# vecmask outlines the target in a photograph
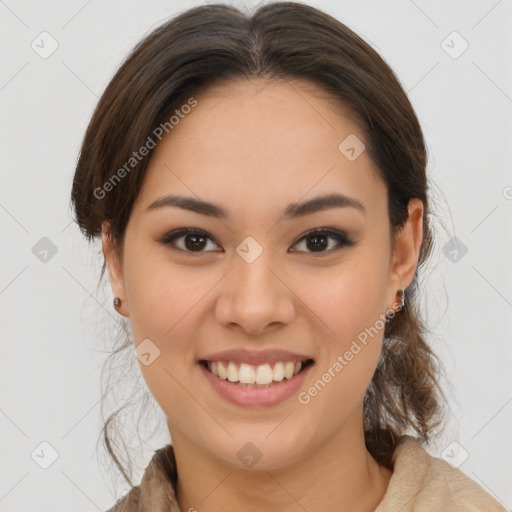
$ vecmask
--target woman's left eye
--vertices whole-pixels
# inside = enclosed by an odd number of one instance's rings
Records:
[[[344,246],[352,246],[357,243],[349,238],[344,232],[330,229],[323,228],[314,230],[302,236],[292,247],[302,245],[303,249],[293,249],[292,252],[326,253],[340,249]],[[165,235],[160,241],[163,245],[170,245],[175,250],[191,253],[198,253],[211,252],[215,251],[218,246],[214,239],[205,232],[201,230],[189,228],[184,228],[173,231]]]
[[[344,246],[352,246],[357,243],[351,239],[343,232],[325,228],[311,231],[299,239],[299,241],[293,245],[301,244],[309,250],[304,252],[319,253],[321,254],[330,252],[341,249]],[[334,240],[335,244],[330,244],[329,240]]]

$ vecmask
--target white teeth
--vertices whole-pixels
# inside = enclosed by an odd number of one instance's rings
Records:
[[[227,379],[227,370],[223,363],[219,361],[218,363],[217,361],[217,366],[218,376],[222,379]]]
[[[293,362],[287,362],[284,367],[284,374],[285,378],[290,379],[292,378],[294,371],[294,366],[295,366]]]
[[[285,378],[290,379],[301,371],[302,367],[302,362],[276,362],[273,367],[268,363],[256,366],[245,363],[237,364],[233,362],[227,362],[215,361],[213,362],[207,361],[207,368],[215,375],[222,379],[248,387],[268,386],[283,381]]]
[[[270,384],[273,379],[273,373],[272,369],[269,364],[265,364],[257,367],[256,371],[256,375],[255,382],[258,384]]]
[[[237,366],[232,362],[229,362],[227,369],[227,379],[231,382],[238,382],[239,380],[239,374]]]
[[[278,362],[274,365],[273,374],[273,380],[279,382],[283,380],[284,378],[284,365],[282,362]]]
[[[254,367],[250,365],[242,363],[239,370],[239,377],[238,379],[240,383],[249,384],[254,384],[256,381],[256,372]]]

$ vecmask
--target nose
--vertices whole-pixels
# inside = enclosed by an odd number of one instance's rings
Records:
[[[222,287],[216,304],[215,313],[217,321],[226,327],[238,328],[249,334],[260,335],[276,329],[292,322],[296,313],[293,293],[286,283],[286,278],[275,265],[264,256],[265,252],[255,261],[249,264],[236,254],[233,269],[222,282]]]

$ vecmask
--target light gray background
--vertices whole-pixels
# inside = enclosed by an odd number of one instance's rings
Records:
[[[2,241],[0,292],[2,355],[0,359],[0,511],[105,511],[117,498],[94,450],[100,427],[100,368],[104,357],[105,339],[111,336],[114,314],[108,289],[97,287],[101,260],[99,244],[87,246],[70,217],[69,192],[80,143],[95,104],[123,58],[140,38],[173,14],[201,2],[156,1],[44,1],[0,0],[0,127],[1,161],[0,214]],[[436,336],[431,343],[443,359],[454,390],[451,394],[451,421],[442,439],[431,448],[431,453],[461,462],[460,468],[501,501],[509,510],[512,506],[512,380],[510,371],[512,350],[512,221],[511,127],[512,95],[511,44],[512,0],[448,1],[443,0],[343,1],[311,1],[342,21],[373,45],[396,71],[420,118],[430,152],[429,173],[434,180],[436,202],[447,231],[438,228],[439,240],[426,285],[425,309]],[[45,60],[30,47],[33,40],[42,47],[40,33],[47,30],[60,46]],[[468,249],[455,263],[443,254],[443,246],[455,235]],[[167,441],[165,432],[147,441],[139,462],[142,470],[153,452]],[[58,249],[54,255],[35,254],[32,249],[42,237],[48,237]],[[59,457],[48,469],[42,469],[32,458],[44,462],[52,450],[39,443],[48,441]],[[451,32],[457,31],[470,47],[455,59],[464,42]]]

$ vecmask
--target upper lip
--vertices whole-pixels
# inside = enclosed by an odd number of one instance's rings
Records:
[[[271,349],[256,351],[252,351],[245,349],[232,349],[210,354],[200,358],[200,361],[230,361],[238,364],[245,363],[255,365],[261,365],[266,363],[307,361],[305,360],[313,359],[307,355],[292,352],[280,349]]]

